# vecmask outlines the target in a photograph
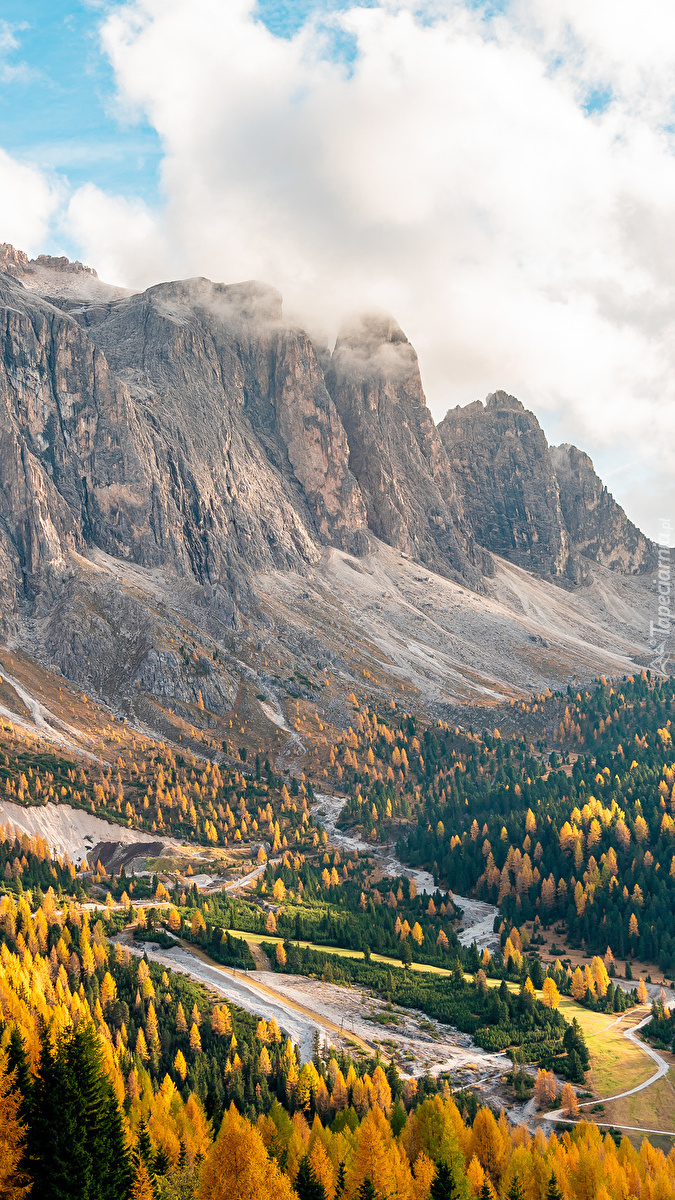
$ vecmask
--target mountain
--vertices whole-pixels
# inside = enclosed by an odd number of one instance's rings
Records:
[[[388,317],[373,316],[357,318],[341,330],[325,378],[346,432],[349,448],[349,464],[358,481],[365,500],[369,527],[377,537],[433,569],[481,589],[481,574],[493,574],[492,560],[477,544],[459,496],[456,481],[424,397],[416,354],[397,323]]]
[[[463,496],[465,506],[477,538],[490,550],[544,577],[569,584],[579,582],[580,572],[572,556],[570,538],[563,516],[558,485],[547,442],[536,417],[515,398],[501,391],[489,395],[484,406],[480,401],[450,410],[439,425],[438,430]]]
[[[257,281],[227,286],[200,279],[163,283],[136,294],[104,283],[88,267],[3,246],[0,253],[0,627],[7,642],[153,729],[217,727],[234,713],[245,690],[257,718],[284,724],[283,707],[261,710],[255,696],[279,693],[272,663],[294,666],[304,680],[318,670],[333,674],[336,722],[348,718],[343,698],[355,688],[412,687],[431,704],[478,698],[486,702],[573,676],[629,669],[649,654],[644,639],[654,549],[603,488],[588,458],[570,446],[551,451],[534,416],[505,392],[449,413],[437,428],[426,404],[415,352],[394,319],[377,314],[352,320],[341,331],[332,354],[314,345],[307,333],[284,318],[280,294]]]
[[[657,548],[627,517],[597,475],[590,457],[572,445],[565,444],[551,449],[551,458],[558,485],[563,516],[576,552],[603,564],[614,570],[632,574],[642,573],[655,570],[657,565]]]
[[[544,577],[569,586],[582,582],[587,575],[586,558],[631,575],[655,570],[657,553],[653,544],[635,527],[595,474],[590,458],[573,446],[550,447],[534,414],[526,410],[518,399],[500,391],[488,396],[484,406],[480,401],[450,410],[438,427],[478,542],[490,550]]]

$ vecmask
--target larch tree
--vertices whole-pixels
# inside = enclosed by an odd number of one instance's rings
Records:
[[[535,1081],[534,1092],[535,1098],[538,1108],[546,1111],[550,1110],[556,1098],[558,1086],[556,1078],[554,1074],[544,1069],[539,1069]]]
[[[579,1106],[576,1094],[570,1083],[566,1082],[563,1087],[561,1102],[561,1107],[568,1117],[575,1117],[579,1115]]]
[[[274,1160],[270,1160],[261,1135],[245,1118],[239,1115],[233,1103],[224,1116],[218,1136],[207,1155],[197,1193],[197,1200],[267,1200],[294,1200],[294,1194],[289,1178],[282,1173]]]
[[[557,986],[555,982],[552,978],[547,976],[542,987],[542,1001],[545,1007],[553,1009],[557,1009],[560,1002],[560,994]]]
[[[492,1112],[487,1107],[481,1107],[478,1111],[474,1120],[471,1141],[471,1153],[476,1155],[482,1167],[494,1181],[498,1181],[502,1173],[506,1159],[507,1148],[504,1144],[502,1134]]]
[[[129,1194],[129,1200],[156,1200],[156,1192],[152,1177],[146,1165],[143,1161],[139,1161],[136,1165],[131,1190]]]
[[[323,1187],[327,1197],[333,1196],[335,1191],[335,1173],[332,1162],[321,1138],[317,1137],[310,1150],[309,1157],[311,1167],[316,1179]]]
[[[0,1068],[0,1197],[4,1200],[21,1200],[30,1190],[29,1182],[23,1170],[26,1128],[21,1118],[22,1100],[22,1092],[16,1087],[17,1079],[17,1069],[8,1072],[4,1063]]]
[[[640,979],[637,990],[638,998],[640,1004],[647,1004],[649,1001],[649,994],[646,985],[642,979]]]

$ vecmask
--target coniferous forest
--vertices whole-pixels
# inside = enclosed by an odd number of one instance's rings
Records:
[[[263,770],[231,773],[222,836],[240,842],[265,821],[276,850],[247,899],[118,874],[79,871],[65,858],[52,859],[44,840],[7,834],[0,842],[0,1144],[0,1197],[247,1200],[263,1195],[316,1200],[410,1198],[598,1200],[675,1195],[675,1161],[645,1141],[639,1150],[626,1138],[582,1120],[545,1135],[511,1123],[468,1090],[452,1091],[443,1077],[402,1075],[392,1061],[316,1046],[308,1062],[274,1021],[251,1015],[147,957],[144,945],[181,940],[218,963],[241,969],[255,966],[246,934],[255,934],[276,970],[357,986],[464,1032],[487,1051],[509,1051],[515,1087],[532,1085],[538,1106],[577,1114],[575,1088],[585,1087],[590,1055],[580,1027],[557,1009],[563,994],[598,1012],[618,1013],[644,1000],[643,986],[615,985],[637,955],[673,971],[668,909],[675,880],[675,765],[670,730],[673,688],[644,677],[597,684],[593,693],[539,697],[522,719],[535,716],[540,735],[419,725],[412,716],[371,713],[355,705],[354,729],[334,748],[326,771],[348,795],[343,822],[360,826],[373,843],[398,828],[400,857],[433,870],[438,891],[420,896],[409,879],[379,877],[367,852],[344,855],[328,847],[319,821],[308,813],[309,781],[289,787]],[[175,803],[179,820],[189,789],[204,815],[206,843],[225,775],[176,763],[161,749],[137,767],[154,824]],[[451,890],[497,903],[499,950],[460,947],[454,926],[461,913]],[[34,804],[58,776],[76,782],[63,760],[14,762],[6,755],[6,777]],[[551,929],[589,954],[585,970],[540,964],[535,931]],[[83,801],[91,808],[122,805],[133,771],[128,763]],[[674,1045],[671,1011],[655,1001],[646,1034],[657,1047]],[[411,963],[436,967],[437,973],[410,970]]]

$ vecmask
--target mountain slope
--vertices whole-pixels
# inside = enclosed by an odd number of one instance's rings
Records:
[[[646,658],[652,548],[607,494],[584,455],[565,447],[551,453],[535,418],[505,393],[452,413],[436,428],[425,402],[415,352],[393,319],[366,316],[344,328],[330,357],[318,352],[305,332],[284,320],[279,293],[263,284],[218,285],[202,279],[161,284],[134,295],[105,285],[81,265],[27,257],[0,247],[0,450],[0,621],[4,637],[133,719],[166,733],[222,728],[235,717],[244,692],[256,721],[287,722],[272,664],[295,667],[303,679],[326,669],[333,679],[336,716],[349,720],[342,701],[357,684],[381,695],[401,684],[425,703],[496,699],[578,675],[628,670]],[[250,697],[271,696],[268,711]]]

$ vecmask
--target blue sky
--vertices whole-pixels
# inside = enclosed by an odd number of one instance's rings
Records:
[[[110,193],[138,196],[151,205],[159,200],[159,175],[162,147],[155,131],[141,116],[131,122],[116,105],[113,72],[99,45],[98,27],[116,4],[67,0],[4,0],[0,10],[0,46],[11,37],[17,44],[6,48],[0,57],[0,144],[13,156],[66,178],[73,188],[90,181]],[[311,13],[331,13],[347,7],[351,0],[259,0],[257,16],[278,37],[292,37]],[[352,48],[346,38],[337,36],[332,44],[335,57],[349,58]],[[362,7],[368,7],[372,0],[361,0]]]
[[[3,54],[0,76],[0,120],[2,146],[14,156],[65,177],[75,187],[90,180],[110,192],[132,192],[151,202],[156,197],[161,146],[155,131],[143,121],[131,124],[121,120],[115,104],[112,71],[99,46],[98,27],[104,11],[101,7],[64,0],[2,0],[2,19],[19,45]]]
[[[98,29],[106,14],[120,6],[100,0],[30,0],[4,0],[0,9],[0,47],[3,32],[17,43],[0,54],[0,144],[15,157],[65,177],[73,188],[90,181],[110,193],[138,196],[151,205],[159,200],[159,176],[162,148],[156,132],[141,116],[131,122],[116,104],[113,74],[106,56],[101,52]],[[259,0],[255,13],[276,37],[292,37],[311,15],[332,14],[350,7],[353,0]],[[334,58],[348,61],[354,53],[353,42],[337,30],[330,44]],[[491,12],[502,6],[492,0],[477,0],[477,5]],[[372,7],[377,0],[358,0],[361,7]]]

